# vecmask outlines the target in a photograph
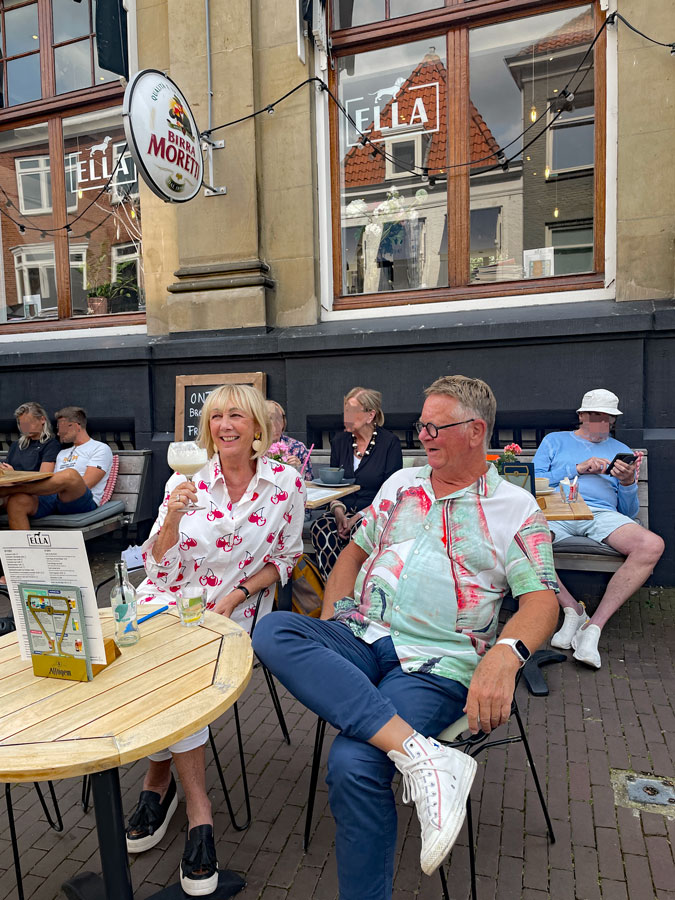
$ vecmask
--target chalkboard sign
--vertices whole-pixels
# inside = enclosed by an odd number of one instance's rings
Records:
[[[225,384],[246,384],[256,386],[265,396],[266,390],[266,374],[261,372],[236,373],[205,375],[188,375],[176,377],[175,430],[175,440],[193,440],[197,438],[201,412],[206,399],[211,392],[218,387]]]

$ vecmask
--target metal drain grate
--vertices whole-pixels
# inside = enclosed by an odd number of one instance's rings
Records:
[[[633,803],[675,807],[675,784],[670,781],[661,779],[627,775],[626,780],[626,788],[628,799]]]
[[[610,777],[614,793],[615,803],[618,806],[660,814],[669,818],[675,818],[675,779],[667,777],[635,772],[630,770],[610,769]]]

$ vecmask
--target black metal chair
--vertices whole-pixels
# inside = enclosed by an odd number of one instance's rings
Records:
[[[515,717],[519,733],[500,739],[490,739],[490,735],[480,731],[476,734],[468,733],[468,721],[465,715],[435,737],[441,743],[475,757],[485,750],[495,747],[519,742],[523,744],[538,795],[551,843],[555,843],[555,837],[549,813],[518,706],[515,691],[511,707],[511,716]],[[477,900],[474,837],[470,796],[467,800],[467,822],[472,900]],[[443,864],[439,869],[444,900],[450,900],[445,873]],[[520,679],[521,669],[516,680],[516,689]]]
[[[520,733],[499,739],[490,739],[490,735],[481,731],[474,735],[460,736],[468,730],[467,716],[463,716],[436,736],[437,741],[475,757],[484,751],[494,747],[519,742],[523,743],[543,812],[551,842],[555,843],[555,836],[543,793],[514,691],[514,695],[511,708],[511,714],[515,719]],[[303,844],[303,850],[307,850],[309,846],[315,796],[326,725],[325,719],[318,717],[312,762]],[[467,801],[467,824],[469,835],[469,852],[472,900],[477,900],[476,884],[474,839],[470,797]],[[439,872],[445,900],[449,900],[446,877],[442,865]],[[516,679],[516,689],[520,680],[521,668]]]

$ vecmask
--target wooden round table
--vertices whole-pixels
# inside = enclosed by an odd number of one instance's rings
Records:
[[[177,613],[173,610],[140,624],[142,639],[132,647],[123,648],[122,655],[88,683],[34,677],[30,660],[21,660],[15,632],[0,639],[0,782],[29,782],[91,774],[105,894],[111,900],[132,900],[132,893],[117,767],[162,749],[214,721],[240,697],[251,677],[253,656],[249,636],[228,618],[207,612],[203,626],[192,628],[181,627]],[[100,611],[104,638],[112,636],[113,626],[110,610]]]

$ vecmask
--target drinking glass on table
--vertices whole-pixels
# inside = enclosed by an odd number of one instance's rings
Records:
[[[193,588],[180,592],[175,595],[176,603],[180,617],[181,625],[188,627],[194,627],[202,624],[204,620],[204,613],[206,606],[206,588]]]
[[[167,459],[168,465],[176,472],[184,475],[188,481],[192,482],[193,477],[208,461],[208,454],[206,449],[201,447],[194,441],[186,441],[184,442],[173,442],[169,444]],[[197,510],[206,508],[190,501],[187,505],[188,510]]]

